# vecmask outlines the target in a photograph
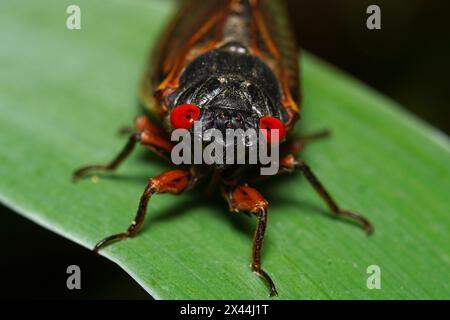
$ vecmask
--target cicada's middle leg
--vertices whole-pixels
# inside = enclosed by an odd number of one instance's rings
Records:
[[[152,195],[159,193],[164,193],[179,194],[189,188],[195,179],[188,171],[182,170],[170,170],[160,175],[150,179],[141,197],[136,215],[134,219],[126,231],[106,237],[95,245],[94,251],[98,252],[101,249],[112,242],[119,240],[123,240],[132,237],[137,234],[143,223],[146,215],[147,207],[149,201]]]

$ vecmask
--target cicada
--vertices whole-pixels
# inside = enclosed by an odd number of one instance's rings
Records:
[[[154,52],[140,88],[140,98],[147,111],[136,118],[134,128],[123,150],[108,164],[83,166],[74,173],[75,180],[92,171],[113,171],[128,157],[138,143],[170,161],[174,143],[169,136],[176,129],[191,130],[195,122],[200,122],[204,129],[214,128],[220,131],[231,129],[253,129],[265,132],[265,143],[280,145],[278,174],[301,171],[328,206],[333,215],[355,221],[370,234],[373,229],[371,223],[360,214],[341,209],[324,187],[308,165],[298,156],[306,143],[326,135],[326,131],[298,137],[293,136],[292,132],[299,118],[301,101],[298,63],[299,51],[288,20],[284,3],[276,0],[192,0],[184,3],[170,24],[158,47]],[[262,267],[261,253],[268,215],[268,201],[251,185],[263,178],[253,169],[261,164],[194,164],[182,165],[149,179],[140,200],[135,218],[126,231],[112,235],[98,242],[93,250],[97,251],[114,241],[126,239],[136,235],[143,223],[149,200],[154,194],[167,193],[176,195],[195,188],[206,180],[209,190],[219,190],[232,212],[242,212],[256,216],[257,222],[253,242],[251,269],[267,283],[271,296],[278,294],[275,283]]]

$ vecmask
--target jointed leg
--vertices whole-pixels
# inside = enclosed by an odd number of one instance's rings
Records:
[[[244,212],[254,214],[258,220],[256,229],[253,240],[252,261],[251,267],[253,271],[257,273],[261,278],[265,280],[270,288],[270,297],[278,294],[274,283],[270,277],[261,267],[261,255],[262,245],[267,224],[267,211],[268,203],[257,190],[247,186],[239,186],[233,188],[229,187],[225,187],[222,191],[224,198],[227,200],[230,210],[236,212]]]
[[[328,129],[324,129],[319,131],[308,134],[303,135],[297,138],[293,138],[287,141],[281,146],[281,150],[280,155],[286,155],[291,154],[297,156],[303,149],[306,144],[314,141],[320,139],[324,138],[330,135],[330,131]]]
[[[288,172],[292,172],[294,168],[289,168],[283,165],[283,158],[286,156],[290,156],[292,155],[297,156],[304,148],[306,144],[326,137],[330,135],[330,131],[328,129],[324,129],[312,133],[303,135],[297,138],[292,138],[283,143],[280,147],[280,168],[277,174],[280,174]],[[255,174],[245,178],[247,183],[259,183],[273,177],[268,175],[263,175]]]
[[[374,230],[372,225],[366,218],[361,215],[357,213],[341,209],[334,200],[312,171],[308,165],[302,160],[296,160],[293,155],[288,155],[280,160],[281,168],[287,171],[292,171],[297,168],[302,171],[309,182],[319,194],[326,203],[332,213],[338,217],[346,218],[356,222],[370,235]]]
[[[116,169],[131,153],[134,149],[137,142],[141,141],[141,133],[133,133],[129,138],[127,143],[118,155],[109,163],[105,165],[96,165],[98,164],[84,166],[76,170],[73,175],[73,180],[76,181],[80,179],[83,176],[90,172],[95,171],[112,171]]]
[[[112,235],[102,240],[96,244],[94,251],[97,252],[104,247],[113,241],[122,240],[133,236],[138,232],[144,221],[147,209],[148,202],[152,195],[156,193],[165,193],[178,194],[184,191],[189,185],[191,177],[190,173],[188,171],[180,170],[172,170],[150,179],[141,197],[138,209],[135,217],[131,224],[126,231],[121,233]]]
[[[138,117],[136,120],[136,129],[139,131],[131,134],[127,143],[119,154],[109,163],[105,165],[87,165],[76,170],[73,175],[74,182],[76,181],[88,173],[94,171],[113,171],[129,156],[134,149],[136,143],[140,143],[142,145],[147,147],[156,153],[164,157],[172,150],[172,142],[164,135],[160,128],[153,124],[145,117]]]

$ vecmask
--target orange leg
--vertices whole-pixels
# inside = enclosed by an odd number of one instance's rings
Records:
[[[229,205],[230,211],[239,212],[243,212],[255,215],[258,220],[256,230],[254,234],[252,256],[252,262],[251,267],[253,271],[257,273],[260,277],[266,281],[270,289],[270,297],[278,294],[274,283],[270,277],[261,267],[261,255],[262,245],[267,224],[267,211],[268,203],[256,189],[247,186],[245,185],[232,188],[230,187],[224,187],[222,193]]]
[[[141,116],[136,118],[135,122],[135,126],[138,131],[142,132],[141,145],[142,145],[148,148],[156,154],[165,159],[168,160],[170,159],[170,153],[173,147],[173,142],[171,141],[169,136],[163,128],[151,122],[146,116]]]
[[[129,156],[134,149],[137,142],[148,148],[157,154],[167,159],[168,159],[173,146],[172,142],[170,140],[162,130],[161,128],[152,123],[145,117],[141,116],[136,119],[136,125],[137,132],[132,133],[129,137],[128,141],[121,151],[112,161],[105,165],[99,165],[97,164],[84,166],[76,170],[73,175],[73,180],[77,181],[83,176],[93,171],[113,171]]]
[[[178,87],[179,78],[179,74],[183,67],[183,62],[191,49],[202,37],[205,34],[215,26],[218,21],[224,20],[220,18],[225,17],[226,10],[215,14],[202,25],[197,32],[195,32],[182,49],[180,54],[174,62],[169,73],[165,79],[161,83],[158,87],[158,91],[161,91],[167,88],[174,88]],[[217,43],[217,40],[215,40],[210,44],[207,45],[213,48],[214,44],[212,43]],[[221,28],[217,29],[220,33]]]
[[[154,133],[154,134],[163,138],[166,137],[167,139],[167,134],[165,130],[159,125],[156,124],[149,120],[150,119],[146,116],[140,116],[136,117],[134,122],[134,126],[137,131],[150,131]]]
[[[178,194],[182,192],[190,186],[191,175],[188,171],[180,170],[172,170],[150,179],[141,197],[136,216],[126,231],[121,233],[115,234],[105,238],[97,243],[94,249],[95,253],[112,242],[126,239],[133,236],[138,232],[144,221],[147,209],[148,202],[153,194],[158,193],[165,193]]]
[[[374,228],[370,221],[360,214],[346,210],[341,209],[313,172],[309,166],[302,160],[298,160],[291,154],[290,154],[280,159],[280,172],[292,172],[296,169],[300,169],[303,173],[309,182],[313,187],[316,191],[326,203],[332,214],[338,217],[348,219],[355,222],[361,226],[366,232],[369,236],[373,232]]]
[[[329,136],[330,132],[327,128],[319,131],[308,134],[303,135],[297,138],[292,138],[283,143],[280,147],[280,168],[277,175],[291,172],[296,168],[290,168],[287,164],[287,166],[283,165],[283,161],[287,161],[284,157],[288,155],[292,155],[297,156],[304,148],[306,144]],[[254,175],[249,178],[247,178],[246,182],[253,183],[259,183],[268,179],[272,177],[267,175],[263,176],[258,174],[259,175]]]

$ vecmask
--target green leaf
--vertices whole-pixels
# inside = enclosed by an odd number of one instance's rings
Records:
[[[368,237],[354,225],[330,218],[322,201],[298,173],[263,185],[261,191],[270,200],[269,221],[264,247],[263,266],[278,285],[279,299],[335,299],[450,298],[449,277],[450,264],[449,239],[450,178],[449,149],[447,138],[407,113],[391,101],[308,54],[303,54],[302,62],[304,108],[299,129],[305,132],[330,127],[333,137],[309,145],[303,155],[329,190],[342,206],[364,213],[375,224],[375,235]],[[136,152],[115,174],[101,175],[98,184],[86,179],[75,185],[70,180],[72,170],[85,163],[109,161],[126,142],[116,134],[118,127],[130,124],[137,113],[137,88],[150,49],[155,43],[173,9],[172,3],[164,1],[112,0],[77,0],[82,12],[82,29],[69,31],[65,27],[67,1],[2,1],[0,16],[0,178],[0,198],[3,203],[41,225],[89,248],[105,236],[124,230],[132,219],[147,179],[170,167],[144,151]],[[267,287],[249,268],[252,237],[255,221],[243,215],[230,213],[217,195],[209,199],[199,191],[179,196],[164,195],[152,197],[145,226],[137,237],[110,246],[101,252],[129,273],[155,298],[226,298],[259,299],[268,297]],[[366,268],[377,264],[381,269],[382,290],[368,290]]]

